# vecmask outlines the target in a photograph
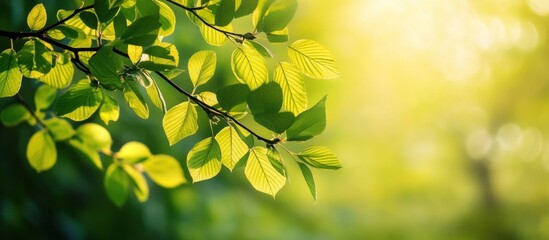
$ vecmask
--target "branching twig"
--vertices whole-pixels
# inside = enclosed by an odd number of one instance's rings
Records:
[[[23,105],[29,112],[31,115],[42,128],[47,129],[47,127],[45,123],[37,116],[31,106],[25,101],[24,100],[18,92],[16,95],[16,97],[17,101]]]

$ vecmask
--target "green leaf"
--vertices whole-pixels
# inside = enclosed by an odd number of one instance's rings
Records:
[[[102,101],[103,96],[101,90],[96,88],[92,87],[89,79],[83,79],[76,84],[71,87],[68,91],[59,97],[56,106],[58,115],[66,117],[74,121],[82,121],[88,119],[99,107]]]
[[[103,169],[103,165],[102,163],[98,152],[90,147],[79,140],[75,139],[69,139],[68,144],[78,151],[80,153],[94,164],[97,168],[101,170]]]
[[[38,78],[44,75],[50,71],[52,67],[52,54],[53,48],[47,43],[45,43],[40,40],[31,39],[25,43],[22,49],[18,53],[17,60],[21,71],[23,75],[28,78]]]
[[[273,58],[274,55],[273,54],[271,51],[261,44],[255,41],[246,41],[245,40],[244,45],[249,48],[253,48],[263,56],[263,57],[268,58]]]
[[[270,5],[268,10],[265,14],[263,21],[263,31],[268,33],[284,29],[289,23],[292,19],[297,9],[297,0],[277,0],[271,5]]]
[[[188,181],[184,178],[183,171],[178,161],[174,158],[168,155],[155,155],[142,163],[144,170],[153,181],[159,185],[166,188],[174,188]]]
[[[258,123],[270,130],[271,130],[280,134],[286,130],[294,123],[295,119],[294,115],[289,112],[281,112],[279,113],[270,113],[254,114],[254,120]]]
[[[317,199],[317,196],[316,187],[313,175],[311,171],[307,165],[302,163],[298,162],[299,167],[306,182],[311,194],[316,202]]]
[[[57,90],[46,85],[41,85],[37,90],[34,97],[35,103],[37,110],[44,110],[50,107],[51,105],[55,100],[57,94]]]
[[[123,33],[126,31],[128,22],[125,16],[124,15],[119,13],[113,20],[112,24],[107,27],[109,28],[105,29],[106,30],[111,30],[113,27],[114,31],[114,38],[116,39],[120,39]],[[112,26],[112,28],[110,28],[108,27]]]
[[[30,139],[27,146],[26,155],[29,162],[32,167],[38,172],[42,172],[51,169],[55,165],[57,158],[57,152],[56,147],[54,141],[47,131],[45,129],[35,133]]]
[[[128,55],[131,62],[135,65],[139,62],[143,53],[143,47],[129,44],[131,45],[128,45]]]
[[[91,72],[93,76],[97,78],[106,89],[111,90],[118,89],[122,89],[123,85],[120,79],[119,72],[124,69],[124,65],[122,61],[119,56],[114,53],[112,47],[102,47],[99,51],[90,58],[89,63]]]
[[[56,141],[64,141],[69,139],[75,135],[76,133],[70,123],[63,119],[57,118],[52,118],[50,119],[44,121],[44,122],[47,127],[48,131],[53,135],[53,139]]]
[[[289,38],[289,32],[288,28],[284,28],[284,29],[271,32],[266,34],[267,36],[268,41],[272,43],[283,43],[288,42]]]
[[[170,109],[165,115],[163,119],[163,126],[164,130],[169,142],[170,146],[187,137],[197,132],[198,128],[197,119],[198,115],[196,110],[194,106],[189,102],[184,102],[177,105]]]
[[[185,71],[181,69],[173,68],[175,69],[173,69],[166,71],[160,71],[161,73],[169,79],[172,80],[180,75]]]
[[[149,193],[149,188],[146,180],[142,173],[137,170],[132,166],[128,164],[123,164],[122,167],[123,169],[129,177],[132,183],[133,189],[134,192],[137,198],[140,202],[144,202],[148,199]]]
[[[218,143],[220,147],[221,153],[221,161],[225,167],[232,171],[239,161],[245,156],[249,149],[245,142],[243,141],[235,128],[231,126],[227,126],[216,134],[215,139]]]
[[[87,123],[82,125],[76,129],[76,134],[78,138],[85,144],[95,151],[101,151],[107,154],[111,154],[111,148],[113,141],[110,134],[108,130],[101,126],[97,124],[93,123]]]
[[[271,4],[272,4],[277,0],[259,0],[256,8],[253,13],[252,17],[252,21],[253,25],[259,33],[263,31],[263,25],[264,17],[269,8]]]
[[[144,0],[136,0],[136,4],[135,5],[138,15],[145,16],[159,16],[160,12],[160,8],[156,2],[158,1]]]
[[[152,103],[158,108],[164,112],[168,111],[167,110],[166,104],[163,96],[154,79],[153,78],[150,86],[146,88],[147,95],[148,95]]]
[[[126,81],[124,85],[125,86],[123,91],[125,100],[129,106],[136,114],[138,116],[143,119],[147,119],[149,116],[149,110],[144,98],[139,90],[139,88],[136,81]]]
[[[267,157],[269,160],[271,164],[277,171],[279,173],[284,176],[286,176],[286,169],[283,162],[281,154],[275,149],[277,148],[271,147],[273,148],[268,148],[267,153]]]
[[[17,125],[22,122],[29,120],[31,116],[30,112],[21,104],[13,104],[2,110],[0,117],[1,122],[7,127],[12,127]]]
[[[128,198],[129,194],[130,181],[128,176],[119,164],[113,163],[108,167],[106,172],[105,177],[104,183],[107,194],[109,198],[116,206],[120,207],[124,205]]]
[[[301,72],[302,72],[307,76],[317,79],[331,79],[340,77],[340,74],[331,54],[328,50],[318,43],[311,40],[299,40],[288,46],[288,55],[291,60]]]
[[[221,0],[220,3],[215,15],[215,25],[220,26],[225,26],[232,22],[235,12],[235,0]]]
[[[226,110],[230,112],[242,112],[246,111],[247,107],[246,102],[248,97],[251,92],[248,86],[243,84],[236,84],[220,89],[217,93],[217,99],[221,107]]]
[[[138,142],[128,142],[121,147],[120,151],[115,154],[115,158],[123,161],[127,163],[136,163],[141,162],[147,159],[152,156],[152,154],[148,148],[147,146],[142,143]]]
[[[157,44],[148,48],[143,51],[143,55],[142,60],[138,65],[139,67],[147,69],[153,71],[166,71],[174,68],[178,66],[179,62],[179,54],[175,45],[168,43],[157,43]]]
[[[82,30],[66,25],[60,25],[48,31],[47,34],[51,37],[57,40],[61,40],[65,38],[74,39],[76,39],[80,37],[82,38],[86,38],[85,34]]]
[[[336,156],[332,152],[332,151],[325,147],[317,146],[315,147],[311,147],[302,152],[297,154],[298,158],[307,164],[311,166],[316,168],[331,169],[338,169],[342,167]]]
[[[119,117],[120,112],[118,103],[112,97],[107,94],[103,93],[104,96],[103,101],[101,105],[99,114],[102,121],[107,125],[108,125],[110,121],[117,121]]]
[[[309,139],[322,133],[326,126],[326,121],[325,106],[326,96],[314,106],[308,110],[303,112],[296,117],[294,124],[287,129],[287,141],[304,141]]]
[[[148,46],[154,43],[158,36],[161,25],[158,15],[153,15],[149,16],[146,16],[138,19],[128,26],[124,32],[121,37],[125,44],[129,44],[141,46]]]
[[[289,63],[283,61],[275,70],[274,77],[274,81],[279,84],[282,90],[283,100],[283,107],[284,109],[293,113],[296,115],[304,111],[307,107],[307,97],[305,88],[305,84],[304,80],[297,69]]]
[[[69,86],[73,78],[74,72],[74,67],[73,63],[69,59],[70,57],[64,54],[59,54],[56,58],[56,63],[54,67],[46,74],[37,79],[52,87],[59,89],[65,88]]]
[[[255,147],[250,150],[250,152],[245,169],[245,174],[248,180],[256,190],[270,195],[274,198],[276,194],[284,185],[287,179],[277,171],[270,162],[267,156],[267,149],[263,147]]]
[[[208,91],[204,91],[195,96],[203,102],[210,106],[214,106],[218,104],[217,98],[216,94]]]
[[[222,33],[206,25],[201,22],[198,23],[199,29],[203,37],[206,42],[207,43],[214,46],[220,46],[224,45],[227,41],[227,38],[224,33]],[[232,24],[230,24],[226,26],[218,26],[217,28],[225,31],[232,32],[233,28]]]
[[[0,55],[0,97],[9,97],[13,96],[19,92],[21,86],[22,80],[22,74],[18,66],[17,57],[17,53],[12,49],[5,49]]]
[[[79,16],[83,23],[88,27],[92,29],[97,29],[98,27],[98,19],[95,13],[90,11],[84,11],[80,13]]]
[[[172,9],[166,4],[160,1],[156,1],[156,3],[160,8],[160,20],[161,26],[159,34],[161,36],[168,36],[170,35],[174,32],[176,24],[176,18],[174,13]]]
[[[197,87],[205,83],[210,79],[211,79],[215,72],[216,64],[216,56],[215,52],[207,50],[208,51],[199,51],[192,55],[188,62],[188,67],[189,75],[194,87]]]
[[[253,90],[257,88],[268,81],[268,74],[267,67],[265,63],[264,58],[255,49],[246,47],[241,47],[234,50],[232,54],[231,60],[231,64],[232,68],[234,74],[240,82],[246,84]]]
[[[237,0],[236,2],[238,3],[239,1],[242,3],[236,5],[239,6],[236,11],[234,17],[236,18],[248,15],[252,13],[256,8],[258,4],[258,0]]]
[[[215,176],[220,172],[221,168],[221,152],[220,148],[218,144],[212,137],[209,137],[197,143],[189,152],[187,156],[187,166],[189,171],[194,183],[195,182],[206,180],[211,178]]]
[[[109,22],[115,17],[119,10],[119,7],[114,7],[110,0],[95,0],[94,7],[95,13],[96,13],[99,20],[103,23],[107,23]]]
[[[27,17],[27,23],[29,27],[31,30],[36,31],[41,29],[46,25],[47,19],[47,15],[46,10],[43,4],[41,3],[34,6],[29,13]]]
[[[282,91],[279,85],[275,82],[271,82],[261,86],[250,93],[247,100],[249,108],[254,115],[264,114],[269,113],[278,113],[280,110],[283,102],[282,95]]]

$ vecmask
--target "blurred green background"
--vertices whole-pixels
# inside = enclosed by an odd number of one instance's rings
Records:
[[[309,143],[288,146],[296,151],[311,145],[326,145],[336,153],[344,166],[340,171],[314,171],[319,195],[315,204],[296,166],[290,164],[290,181],[274,199],[253,190],[240,169],[231,174],[225,170],[213,180],[166,190],[153,185],[149,201],[141,205],[134,198],[124,207],[116,209],[103,192],[102,174],[68,147],[58,143],[61,155],[57,165],[48,172],[36,175],[25,159],[26,142],[34,130],[27,126],[10,129],[0,126],[0,238],[65,239],[325,239],[549,239],[549,113],[549,0],[352,0],[330,1],[300,0],[298,11],[290,27],[291,41],[306,38],[317,40],[331,50],[343,74],[342,79],[326,81],[307,79],[310,103],[316,102],[327,93],[328,127],[323,135]],[[117,150],[124,142],[136,140],[146,143],[154,153],[170,153],[184,163],[186,153],[194,143],[210,131],[205,124],[197,137],[190,138],[170,148],[161,128],[161,113],[157,110],[148,121],[139,120],[127,107],[122,107],[121,120],[109,125]],[[208,87],[212,89],[234,82],[229,63],[233,44],[218,48],[208,47],[181,10],[176,10],[179,29],[168,39],[179,47],[182,68],[186,68],[186,59],[197,50],[211,48],[219,54],[215,80]],[[0,29],[25,31],[25,15],[37,1],[3,0],[1,6]],[[78,3],[49,0],[44,2],[52,22],[58,8],[76,8]],[[170,105],[182,100],[181,96],[162,84]],[[242,19],[237,29],[241,32],[251,31],[249,19]],[[25,96],[31,97],[35,81],[25,81]],[[284,46],[272,46],[282,60],[286,59]],[[178,83],[189,88],[188,78],[179,78]],[[9,41],[0,38],[0,46],[7,48]],[[1,108],[11,100],[0,100]]]

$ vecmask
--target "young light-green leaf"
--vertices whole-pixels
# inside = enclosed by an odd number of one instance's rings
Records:
[[[218,143],[220,147],[221,153],[221,161],[225,167],[232,171],[239,161],[245,156],[249,149],[245,142],[243,141],[235,128],[231,126],[228,126],[218,132],[215,138]]]
[[[19,68],[17,60],[17,53],[12,49],[5,49],[0,55],[0,97],[9,97],[13,96],[19,92],[21,86],[22,80],[22,74]]]
[[[46,25],[47,19],[47,15],[46,10],[43,4],[39,3],[32,8],[27,17],[27,23],[30,29],[34,31],[40,30],[41,29]]]
[[[163,126],[164,130],[169,142],[170,146],[187,137],[194,134],[198,130],[197,117],[197,112],[194,106],[189,102],[184,102],[175,106],[169,110],[165,115],[163,119]]]
[[[174,158],[168,155],[154,155],[154,156],[143,162],[143,169],[152,180],[159,185],[166,188],[173,188],[187,182],[187,181],[184,177],[182,168],[178,161]]]
[[[248,180],[255,189],[259,191],[270,195],[274,198],[276,194],[284,185],[286,181],[286,177],[285,177],[276,170],[270,162],[267,156],[267,149],[263,147],[253,147],[250,151],[246,166],[245,167],[245,174]]]
[[[272,147],[267,150],[267,156],[271,164],[281,175],[286,176],[286,169],[284,165],[283,160],[281,155],[276,148]]]
[[[252,90],[256,89],[268,81],[268,73],[266,64],[264,58],[254,48],[244,47],[239,47],[233,51],[231,59],[231,63],[232,69],[234,74],[240,82],[247,84]]]
[[[143,57],[138,65],[140,68],[144,68],[153,71],[165,71],[173,69],[178,66],[179,62],[179,53],[177,49],[174,44],[166,43],[156,43],[155,45],[145,49],[143,52]]]
[[[208,91],[204,91],[195,96],[197,97],[197,98],[205,103],[210,106],[214,106],[218,105],[218,102],[216,94]]]
[[[152,154],[146,145],[142,143],[133,141],[127,143],[123,145],[119,151],[115,154],[115,158],[125,162],[128,163],[136,163],[144,161],[150,157],[152,156]]]
[[[65,93],[58,99],[56,106],[58,115],[66,117],[74,121],[82,121],[88,119],[99,107],[102,101],[103,96],[101,90],[93,88],[89,79],[83,79],[73,86]]]
[[[18,104],[13,104],[3,109],[0,115],[0,117],[2,124],[7,127],[12,127],[18,125],[18,124],[31,118],[31,114],[30,113],[24,105],[16,103]]]
[[[153,105],[160,109],[162,112],[166,112],[167,110],[166,104],[163,96],[154,79],[150,79],[152,80],[150,86],[146,88],[147,95],[148,95]]]
[[[39,110],[44,110],[50,107],[51,105],[55,100],[57,94],[57,90],[54,88],[50,87],[47,85],[41,85],[37,90],[34,97],[36,108]]]
[[[120,112],[119,106],[117,102],[109,95],[105,93],[103,93],[103,101],[100,107],[100,108],[99,114],[101,119],[107,126],[111,120],[115,122],[118,120]]]
[[[159,34],[161,36],[168,36],[172,34],[174,32],[176,24],[176,18],[174,13],[172,9],[165,3],[160,1],[156,1],[156,3],[160,8],[160,20],[161,26]]]
[[[46,74],[51,70],[52,66],[52,49],[51,45],[40,40],[31,39],[25,43],[22,49],[18,52],[17,59],[21,72],[25,77],[30,78],[38,78]]]
[[[68,144],[78,151],[80,153],[94,164],[97,168],[101,170],[103,169],[103,165],[101,161],[101,159],[97,150],[93,149],[89,146],[85,144],[81,141],[76,139],[69,139]]]
[[[131,45],[132,44],[128,45],[128,56],[131,62],[135,65],[136,65],[141,58],[141,57],[143,53],[143,46]]]
[[[312,78],[319,79],[332,79],[340,77],[340,73],[334,61],[331,53],[323,46],[317,42],[310,40],[297,40],[288,47],[288,56],[298,69],[306,75]]]
[[[277,0],[270,6],[265,14],[263,21],[263,31],[268,33],[284,29],[289,23],[292,19],[297,9],[297,0]]]
[[[53,135],[53,139],[56,141],[64,141],[69,139],[75,135],[76,133],[71,124],[67,121],[63,119],[57,118],[51,118],[44,121],[44,122],[47,127],[48,131]]]
[[[336,156],[332,152],[332,151],[325,147],[319,146],[311,147],[302,152],[297,154],[298,158],[307,164],[311,166],[316,168],[331,169],[338,169],[342,167]]]
[[[27,146],[26,155],[29,162],[32,167],[38,172],[42,172],[51,169],[55,164],[57,160],[57,150],[54,141],[50,135],[49,135],[48,131],[44,129],[35,133],[30,139]]]
[[[297,116],[294,123],[288,128],[286,132],[288,141],[304,141],[309,139],[322,133],[326,126],[326,119],[325,106],[326,96],[314,106],[308,110],[303,112]]]
[[[59,89],[65,88],[69,86],[73,78],[74,72],[74,65],[69,59],[70,57],[63,54],[59,54],[56,58],[56,63],[54,67],[46,74],[37,79],[41,81],[52,87]]]
[[[123,164],[122,167],[123,169],[126,173],[131,181],[133,187],[133,191],[137,198],[140,202],[144,202],[148,199],[149,195],[149,188],[146,180],[142,173],[135,168],[131,165],[127,164]]]
[[[201,22],[198,22],[198,24],[199,28],[204,40],[209,44],[213,46],[220,46],[224,45],[227,41],[228,38],[222,33],[212,28]],[[231,32],[232,32],[233,28],[232,24],[230,24],[226,26],[220,26],[216,28],[226,31]]]
[[[100,125],[93,123],[87,123],[80,126],[76,129],[76,133],[79,139],[85,144],[95,151],[101,151],[110,154],[111,152],[111,148],[113,141],[109,131]]]
[[[217,142],[211,137],[209,137],[197,143],[189,152],[187,156],[187,166],[194,183],[197,182],[209,179],[215,176],[220,172],[222,163],[221,162],[221,151],[219,146]]]
[[[315,201],[317,200],[317,195],[316,186],[313,175],[311,171],[307,165],[303,163],[299,162],[298,163],[299,167],[306,182],[311,194]]]
[[[297,115],[302,112],[307,108],[307,96],[305,88],[305,83],[301,75],[297,69],[289,63],[283,61],[275,70],[274,77],[274,81],[279,84],[282,90],[283,102],[283,108]]]
[[[216,56],[215,52],[207,50],[199,51],[192,55],[188,62],[188,66],[189,76],[195,88],[205,83],[212,78],[215,72],[216,64]]]
[[[116,206],[120,207],[125,204],[128,198],[129,194],[130,180],[128,176],[119,164],[113,163],[107,169],[105,176],[104,184],[107,194],[109,198]]]
[[[149,116],[149,110],[148,106],[145,102],[145,100],[139,89],[137,82],[131,80],[127,80],[124,85],[125,86],[123,92],[125,100],[129,106],[136,114],[138,116],[143,119],[147,119]]]

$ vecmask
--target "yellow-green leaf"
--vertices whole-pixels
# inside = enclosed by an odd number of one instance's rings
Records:
[[[57,107],[57,113],[61,116],[66,117],[74,121],[82,121],[88,119],[99,107],[102,101],[103,96],[101,90],[93,88],[89,79],[83,79],[73,86],[64,94],[58,99],[56,107]]]
[[[104,184],[107,194],[109,198],[116,206],[121,207],[127,201],[129,194],[130,180],[128,176],[119,164],[113,163],[108,167],[105,175]]]
[[[152,77],[151,79],[151,84],[150,86],[146,88],[146,92],[154,106],[155,106],[164,112],[168,111],[167,110],[166,104],[163,96],[156,82]]]
[[[255,189],[259,191],[270,195],[274,198],[276,194],[284,185],[286,181],[286,177],[280,174],[272,165],[269,160],[267,156],[267,149],[263,147],[253,147],[250,151],[246,166],[245,167],[245,174],[248,180]]]
[[[139,90],[139,88],[137,82],[133,81],[130,80],[125,82],[123,91],[125,100],[129,106],[136,114],[138,116],[143,119],[147,119],[149,116],[149,110],[144,98]]]
[[[187,182],[184,177],[182,169],[178,161],[174,158],[168,155],[155,155],[142,163],[143,168],[148,175],[154,182],[163,187],[168,188],[173,188]]]
[[[123,164],[122,167],[124,171],[125,171],[132,183],[133,189],[133,191],[137,198],[140,202],[144,202],[148,199],[149,193],[149,188],[146,180],[142,173],[137,170],[131,165],[127,164]]]
[[[57,158],[57,152],[56,147],[54,141],[47,131],[45,129],[35,133],[30,139],[27,146],[26,155],[29,162],[32,167],[38,172],[42,172],[51,169],[55,165]]]
[[[37,90],[34,97],[36,108],[39,110],[44,110],[50,107],[53,102],[55,101],[57,90],[47,85],[41,85]]]
[[[132,44],[128,45],[128,54],[129,58],[134,65],[136,65],[140,59],[143,53],[143,46],[131,45]]]
[[[46,74],[37,79],[41,81],[52,87],[59,89],[65,88],[70,85],[74,74],[74,65],[70,60],[69,62],[69,57],[63,54],[59,54],[56,58],[56,63],[54,67]]]
[[[208,91],[204,91],[195,96],[203,102],[210,106],[214,106],[218,104],[218,102],[216,94]]]
[[[227,37],[222,33],[206,25],[201,22],[198,23],[200,31],[205,41],[209,44],[215,46],[221,46],[227,42]],[[221,29],[222,30],[232,32],[233,30],[232,24],[230,24],[222,27],[218,26],[217,28]]]
[[[340,77],[340,73],[336,65],[330,52],[320,44],[311,40],[299,40],[288,46],[288,53],[289,57],[299,70],[309,77],[317,79],[331,79]]]
[[[101,126],[97,124],[93,123],[87,123],[80,126],[76,129],[76,133],[79,139],[85,144],[95,151],[101,151],[110,154],[111,152],[111,148],[113,141],[110,134],[108,130]]]
[[[215,138],[218,143],[220,147],[221,153],[221,161],[225,167],[232,171],[239,161],[245,156],[249,149],[245,142],[241,138],[236,129],[231,126],[227,126],[218,133]]]
[[[44,121],[44,122],[52,136],[55,141],[64,141],[69,139],[74,136],[76,132],[74,130],[69,122],[63,119],[57,118],[51,118]]]
[[[274,77],[274,81],[279,84],[282,90],[283,98],[283,108],[297,115],[302,112],[307,108],[307,98],[304,81],[301,75],[297,69],[291,64],[286,62],[282,62],[275,70]]]
[[[253,48],[247,47],[241,47],[234,50],[232,54],[231,60],[231,64],[233,72],[239,81],[246,84],[253,90],[257,88],[268,81],[268,72],[266,64],[264,59],[260,53]]]
[[[194,106],[189,102],[184,102],[180,104],[175,106],[169,110],[165,115],[163,119],[163,126],[164,130],[169,142],[170,146],[187,137],[194,134],[198,130],[197,117],[197,112]]]
[[[22,74],[18,66],[17,57],[17,53],[12,49],[5,49],[0,55],[0,97],[10,97],[14,95],[19,92],[21,86],[22,80]]]
[[[129,142],[125,144],[124,144],[119,151],[115,154],[115,158],[123,161],[129,163],[135,163],[143,161],[147,159],[152,156],[152,154],[146,145],[142,143],[138,142]]]
[[[306,182],[311,194],[315,201],[317,200],[317,194],[316,187],[313,175],[311,171],[307,165],[303,163],[299,162],[298,163],[298,164]]]
[[[216,56],[215,52],[207,50],[199,51],[192,55],[188,62],[188,66],[189,76],[195,88],[205,83],[210,79],[211,79],[215,72],[216,62]]]
[[[103,101],[101,105],[99,114],[102,121],[107,125],[108,125],[110,121],[117,121],[119,117],[119,112],[120,112],[118,103],[111,96],[107,94],[103,93],[104,95]]]
[[[18,53],[17,58],[17,62],[23,75],[28,78],[38,78],[46,74],[51,70],[52,66],[52,55],[53,47],[48,43],[44,42],[40,40],[31,39],[25,43],[22,49]]]
[[[46,10],[43,4],[41,3],[34,6],[29,13],[27,17],[27,23],[30,29],[36,31],[41,29],[45,26],[47,19],[47,15]]]
[[[31,118],[31,115],[29,111],[21,104],[13,104],[2,110],[0,117],[2,123],[7,127],[12,127],[18,125],[18,124]]]
[[[342,167],[336,156],[332,152],[332,151],[325,147],[319,146],[311,147],[302,152],[297,155],[300,160],[309,165],[316,168],[333,169],[338,169]]]
[[[160,19],[161,27],[159,33],[160,36],[167,36],[171,35],[174,31],[176,23],[176,19],[175,15],[173,11],[168,5],[163,2],[159,1],[154,2],[160,7]]]
[[[189,152],[187,156],[187,166],[191,175],[193,182],[203,181],[211,178],[215,176],[220,172],[221,168],[221,151],[218,144],[212,137],[209,137],[197,143]]]
[[[79,152],[83,155],[89,160],[99,169],[103,169],[103,165],[101,161],[101,159],[97,150],[93,149],[92,148],[81,141],[73,138],[74,139],[69,139],[68,144],[70,145]]]

